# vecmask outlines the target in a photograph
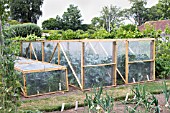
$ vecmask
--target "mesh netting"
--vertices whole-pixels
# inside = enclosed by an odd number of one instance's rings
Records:
[[[146,60],[150,60],[151,59],[150,56],[151,52],[150,49],[151,51],[150,46],[150,41],[130,41],[129,44],[129,49],[128,47],[129,51],[129,56],[128,54],[129,58],[129,61],[133,61]]]
[[[61,68],[61,66],[59,65],[53,65],[49,63],[38,62],[30,59],[27,59],[19,57],[15,62],[15,67],[19,68],[21,70],[25,71],[40,70],[44,70],[45,72],[46,69],[57,68]]]
[[[61,51],[60,54],[60,65],[66,66],[68,70],[68,76],[69,82],[70,84],[78,86],[78,82],[76,80],[70,67],[68,64],[68,60],[67,62],[65,55],[64,57],[64,53],[65,53],[68,59],[71,64],[71,65],[79,80],[81,83],[81,51],[82,43],[80,42],[62,42],[60,43],[61,45],[62,50],[61,48],[60,51]],[[64,50],[64,51],[63,53],[62,49]]]
[[[26,58],[30,58],[30,53],[29,55],[30,51],[30,42],[23,42],[22,45],[22,56]]]
[[[102,66],[100,67],[89,67],[85,68],[85,89],[89,88],[93,88],[93,86],[97,86],[101,85],[106,86],[111,86],[113,83],[113,78],[112,67],[114,66]]]
[[[26,82],[27,94],[28,96],[31,95],[39,94],[44,93],[59,91],[62,90],[60,91],[66,90],[66,83],[65,72],[63,71],[51,71],[47,72],[43,72],[35,73],[30,73],[26,74]]]
[[[118,41],[117,44],[118,47],[117,56],[118,54],[117,59],[117,66],[118,72],[119,70],[121,74],[124,78],[125,80],[125,58],[126,46],[126,42],[124,41]],[[124,82],[120,76],[119,72],[118,74],[117,72],[118,77],[117,75],[117,84],[124,84]]]
[[[45,57],[44,61],[46,62],[49,62],[52,54],[53,54],[54,49],[57,45],[57,42],[45,42],[44,52],[45,56],[44,59]],[[56,56],[55,55],[55,57],[56,57]]]
[[[32,59],[35,59],[36,60],[36,57],[37,57],[37,60],[42,61],[42,43],[41,42],[32,42],[32,47],[33,47],[32,54],[31,55],[32,55]],[[34,52],[36,53],[34,54]],[[36,55],[36,56],[35,56]]]
[[[85,57],[84,55],[85,61],[85,65],[91,65],[102,64],[113,63],[112,58],[112,46],[113,42],[86,42],[85,45]]]
[[[152,78],[152,73],[153,75],[152,71],[154,70],[151,70],[151,63],[149,62],[141,62],[137,63],[129,64],[129,68],[128,81],[129,83],[134,82],[135,79],[135,82],[145,81],[153,79]],[[147,77],[148,75],[148,79]]]

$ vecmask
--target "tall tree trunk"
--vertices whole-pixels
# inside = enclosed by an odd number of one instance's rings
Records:
[[[2,30],[2,21],[0,16],[0,45],[3,45],[4,43],[3,35]]]

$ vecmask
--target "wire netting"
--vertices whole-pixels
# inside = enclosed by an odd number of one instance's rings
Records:
[[[63,91],[67,89],[66,87],[66,83],[65,72],[63,71],[51,71],[47,72],[43,72],[31,73],[26,74],[26,85],[27,93],[28,97],[30,95],[34,95],[39,94],[52,92],[59,91]]]

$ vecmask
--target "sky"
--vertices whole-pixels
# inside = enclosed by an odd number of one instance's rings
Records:
[[[107,6],[113,5],[114,6],[120,7],[122,9],[126,8],[130,8],[130,2],[127,0],[44,0],[44,2],[42,6],[42,10],[43,14],[42,15],[39,19],[38,21],[38,25],[41,26],[41,23],[45,20],[49,19],[50,18],[55,18],[58,14],[61,17],[64,12],[66,11],[70,4],[75,4],[73,5],[78,6],[79,11],[80,10],[82,17],[81,19],[85,20],[82,22],[85,24],[90,24],[93,17],[99,17],[102,9],[102,7]],[[158,0],[147,0],[148,5],[147,3],[146,7],[150,7],[158,3]]]

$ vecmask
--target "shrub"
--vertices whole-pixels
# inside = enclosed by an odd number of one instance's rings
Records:
[[[25,23],[27,24],[22,24],[14,25],[10,26],[8,30],[7,29],[5,33],[4,33],[7,38],[10,38],[18,36],[25,37],[28,35],[33,34],[35,34],[37,36],[41,36],[41,31],[40,27],[35,24],[31,23]]]
[[[170,42],[164,41],[159,40],[158,42],[157,40],[156,48],[157,46],[156,50],[157,48],[156,53],[156,77],[161,78],[167,78],[170,74]],[[167,40],[169,40],[168,38]]]

